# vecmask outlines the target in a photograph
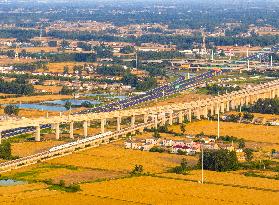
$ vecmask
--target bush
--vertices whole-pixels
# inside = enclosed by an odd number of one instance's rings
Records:
[[[157,152],[161,153],[164,152],[164,149],[160,147],[154,146],[156,147],[153,147],[148,151],[153,152]]]
[[[18,115],[19,111],[19,110],[18,106],[12,105],[7,105],[4,109],[4,113],[8,115]]]
[[[183,174],[187,173],[190,169],[190,167],[189,167],[186,159],[182,159],[182,162],[181,160],[180,166],[177,166],[171,169],[170,172],[178,174]]]
[[[134,169],[131,171],[132,176],[133,175],[137,175],[142,174],[143,170],[143,166],[141,165],[135,165]]]

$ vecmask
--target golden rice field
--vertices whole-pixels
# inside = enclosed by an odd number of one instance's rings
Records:
[[[265,178],[253,177],[248,177],[243,175],[244,171],[222,172],[218,172],[204,170],[204,180],[206,183],[215,184],[223,184],[229,186],[244,186],[256,188],[262,188],[276,190],[279,192],[279,181]],[[160,176],[162,176],[172,178],[184,179],[188,180],[201,181],[201,171],[199,170],[193,170],[195,171],[191,171],[188,175],[182,175],[170,173],[165,173]],[[269,173],[265,173],[265,175],[269,175]]]
[[[232,136],[239,138],[244,138],[245,140],[249,140],[257,142],[278,143],[279,143],[279,127],[275,127],[275,126],[272,127],[260,125],[256,125],[239,123],[225,122],[220,122],[220,135],[223,136],[227,135]],[[217,122],[213,121],[208,121],[202,120],[204,121],[199,121],[191,123],[186,125],[186,133],[189,134],[199,134],[199,133],[203,132],[208,135],[217,135]],[[180,127],[176,125],[170,127],[176,132],[180,132]]]
[[[246,177],[240,171],[223,173],[208,171],[204,172],[205,180],[205,184],[198,183],[201,177],[201,171],[192,171],[187,175],[182,175],[167,173],[168,169],[178,165],[184,156],[174,155],[163,153],[153,153],[134,150],[127,150],[123,148],[123,141],[119,141],[111,144],[89,149],[59,158],[54,159],[2,174],[2,176],[30,181],[51,179],[57,184],[61,179],[65,180],[66,184],[84,182],[80,184],[82,191],[75,193],[68,193],[60,191],[48,190],[48,186],[40,183],[27,184],[10,187],[0,187],[0,203],[5,204],[13,204],[17,205],[26,204],[31,205],[50,204],[64,205],[72,204],[76,205],[93,204],[276,204],[279,199],[279,181],[255,177]],[[150,172],[155,176],[130,177],[126,177],[133,168],[135,164],[139,164],[143,165],[145,173]],[[21,144],[17,149],[24,153],[24,145],[29,149],[28,144]],[[48,142],[44,142],[36,148],[41,149],[48,145]],[[194,161],[195,157],[186,157],[189,162]],[[99,181],[95,180],[104,178],[111,180]]]
[[[136,150],[124,149],[123,141],[120,142],[106,145],[73,154],[62,158],[58,158],[48,161],[48,163],[53,164],[59,164],[72,165],[80,167],[93,168],[115,171],[128,172],[132,170],[136,164],[140,164],[144,166],[145,173],[146,172],[158,173],[166,171],[170,168],[177,165],[185,156],[172,155],[165,153],[153,153]],[[196,159],[193,157],[186,157],[191,161]]]
[[[28,142],[12,143],[12,155],[15,156],[19,156],[21,157],[30,155],[38,153],[44,151],[49,148],[60,144],[65,143],[62,141],[44,141],[40,142]]]
[[[0,188],[1,194],[0,202],[3,204],[31,204],[29,205],[36,204],[37,205],[50,203],[55,205],[74,204],[78,205],[91,204],[187,204],[239,204],[277,204],[279,197],[278,192],[274,192],[266,190],[261,190],[229,186],[210,184],[201,184],[194,182],[179,180],[145,176],[147,177],[138,177],[99,182],[100,183],[92,183],[82,184],[81,187],[82,191],[75,193],[67,193],[56,191],[48,190],[44,185],[38,184],[21,185],[13,188]]]

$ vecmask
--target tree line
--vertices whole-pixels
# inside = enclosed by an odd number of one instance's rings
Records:
[[[33,86],[29,84],[23,84],[15,81],[9,82],[5,82],[4,80],[0,80],[0,93],[11,94],[31,95],[35,93],[35,91]]]

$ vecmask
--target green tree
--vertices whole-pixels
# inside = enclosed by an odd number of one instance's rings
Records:
[[[183,122],[180,126],[180,129],[183,134],[184,134],[186,130],[185,125]]]
[[[133,46],[126,46],[120,49],[121,54],[122,53],[125,54],[129,54],[134,52],[135,50]]]
[[[188,163],[186,159],[184,157],[181,161],[180,166],[177,166],[171,169],[170,172],[172,172],[178,174],[183,174],[187,173],[190,169],[190,166],[189,168]]]
[[[234,152],[233,150],[232,152],[224,149],[219,149],[221,150],[204,150],[204,156],[203,165],[204,169],[208,170],[217,171],[221,171],[219,172],[234,170],[238,169],[238,161],[235,150]],[[202,156],[200,153],[199,162],[198,164],[201,168]]]
[[[7,105],[4,109],[4,113],[8,115],[18,115],[19,111],[19,110],[18,106],[14,105]]]
[[[69,72],[69,67],[68,66],[64,66],[63,74],[64,72],[64,74],[68,74]]]
[[[72,103],[70,101],[66,101],[65,105],[63,106],[68,110],[70,110],[72,106]]]
[[[243,138],[242,138],[238,140],[238,148],[242,149],[245,148],[245,142]]]
[[[69,95],[73,93],[74,91],[70,89],[66,86],[63,86],[60,92],[60,94],[65,95]]]
[[[161,138],[161,136],[158,130],[156,130],[158,129],[154,130],[153,137],[159,139],[157,138]]]
[[[11,153],[11,143],[8,141],[4,141],[0,146],[0,158],[8,160],[9,158],[10,160],[12,156]]]
[[[245,160],[249,162],[251,162],[253,158],[253,150],[248,148],[245,148],[244,151]]]

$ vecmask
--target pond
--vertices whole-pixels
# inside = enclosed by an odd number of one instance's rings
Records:
[[[49,105],[37,104],[17,104],[15,105],[19,107],[19,108],[26,109],[32,109],[46,111],[56,111],[61,112],[66,111],[66,108],[62,106],[53,106]]]
[[[67,110],[64,106],[67,101],[71,102],[73,106],[79,106],[84,102],[86,101],[89,102],[94,105],[100,104],[100,102],[99,101],[87,100],[70,99],[68,100],[62,100],[46,101],[39,103],[28,103],[16,104],[19,108],[26,109],[32,109],[46,111],[51,111],[62,112]]]
[[[55,105],[64,106],[67,101],[71,103],[74,106],[79,106],[84,102],[89,102],[94,105],[100,104],[100,102],[99,101],[89,100],[84,100],[74,99],[71,99],[67,100],[60,100],[46,101],[40,104],[51,104]]]
[[[13,186],[22,184],[26,184],[27,182],[15,180],[10,179],[6,179],[4,180],[0,180],[0,186]]]

